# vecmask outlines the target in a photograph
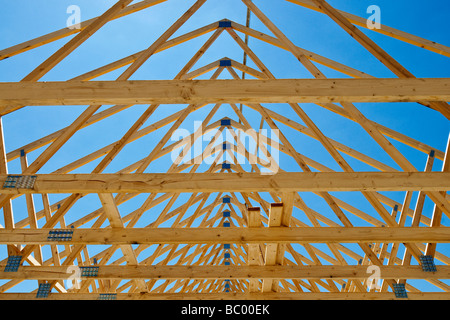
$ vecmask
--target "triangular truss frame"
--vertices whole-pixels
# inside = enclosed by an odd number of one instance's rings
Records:
[[[366,19],[332,8],[325,0],[287,0],[293,3],[326,14],[399,78],[380,79],[297,46],[250,0],[241,0],[273,35],[225,19],[176,37],[171,38],[207,0],[199,0],[146,49],[64,82],[38,82],[42,77],[108,22],[167,1],[147,0],[131,5],[132,0],[120,0],[101,16],[82,23],[80,29],[63,29],[0,51],[0,61],[69,36],[71,40],[19,82],[0,83],[0,114],[2,118],[22,108],[43,105],[89,105],[70,126],[7,153],[1,122],[0,183],[3,187],[0,198],[5,224],[0,230],[0,243],[7,248],[8,258],[1,261],[0,279],[8,279],[0,288],[0,299],[231,299],[444,299],[450,299],[450,286],[444,281],[450,277],[449,257],[437,250],[437,244],[450,242],[450,230],[442,222],[443,216],[450,217],[450,150],[439,150],[366,118],[353,103],[362,102],[413,101],[431,109],[450,120],[448,79],[418,79],[356,27],[366,27]],[[80,158],[50,173],[40,173],[41,168],[79,131],[136,105],[149,104],[140,117],[119,140]],[[326,136],[301,106],[301,102],[310,102],[358,124],[395,163],[400,170]],[[133,74],[153,55],[205,34],[212,34],[173,80],[129,81]],[[314,79],[277,79],[249,46],[247,38],[254,38],[291,52]],[[154,132],[161,132],[162,137],[147,156],[114,173],[104,173],[110,164],[128,145]],[[229,34],[256,68],[226,57],[192,69],[222,34]],[[295,138],[284,134],[285,127],[316,140],[339,166],[337,171],[303,154],[293,144]],[[450,48],[383,25],[375,31],[450,58]],[[68,224],[65,217],[85,195],[98,194],[99,208]],[[195,132],[174,143],[171,138],[189,116],[213,105]],[[389,138],[429,155],[423,170],[419,170],[391,143]],[[334,195],[335,191],[359,193],[368,203],[377,216],[356,207]],[[182,110],[150,124],[146,123],[161,104],[187,104]],[[310,192],[322,199],[337,220],[310,208],[301,193]],[[150,164],[177,151],[181,153],[164,173],[147,172]],[[266,106],[271,101],[286,104],[299,116],[303,125]],[[14,220],[13,199],[26,197],[28,218],[18,221]],[[290,157],[300,170],[283,170],[273,154],[274,150]],[[243,106],[259,114],[262,120],[260,130],[255,130],[243,114]],[[14,292],[14,287],[25,280],[38,280],[39,288],[30,293]],[[317,65],[324,65],[351,79],[327,79]],[[125,216],[120,206],[139,197],[144,200],[138,208]],[[425,279],[436,291],[425,291],[410,284],[407,279]],[[215,113],[226,104],[234,114],[211,123]],[[98,77],[120,69],[124,70],[115,81],[94,81]],[[209,132],[213,136],[198,155],[195,142]],[[14,175],[8,171],[8,163],[19,158],[23,172]],[[145,224],[146,211],[159,207],[160,213],[151,223]],[[381,191],[402,191],[405,195],[402,204]],[[347,159],[363,163],[373,169],[362,172],[355,170]],[[435,204],[430,218],[422,212],[426,198]],[[256,149],[251,150],[241,141],[244,134],[255,140]],[[92,172],[81,174],[72,173],[87,164],[96,164]],[[275,138],[262,133],[263,123],[279,135]],[[69,194],[55,203],[50,200],[49,194]],[[355,226],[350,216],[366,222],[370,227]],[[442,171],[432,171],[435,158],[442,162]],[[39,196],[44,210],[35,210],[35,194]],[[216,80],[226,70],[233,80]],[[50,257],[43,253],[43,246],[50,246]],[[38,154],[30,164],[27,158],[29,153]],[[205,158],[212,159],[206,170],[203,164]],[[91,246],[103,246],[93,255]],[[380,283],[373,281],[372,275],[380,275]],[[238,156],[249,166],[241,165]],[[398,291],[404,284],[406,292]],[[102,105],[112,105],[100,111]]]

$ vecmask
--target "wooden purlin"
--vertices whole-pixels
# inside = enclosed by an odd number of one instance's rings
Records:
[[[131,279],[135,280],[154,279],[216,279],[220,280],[227,279],[251,279],[251,281],[261,278],[273,280],[277,278],[290,279],[364,279],[367,275],[367,266],[362,265],[358,266],[275,266],[263,265],[235,266],[221,266],[217,265],[207,266],[196,266],[192,265],[186,266],[179,265],[173,266],[168,265],[148,266],[115,266],[99,266],[98,279]],[[43,266],[22,266],[18,272],[11,273],[0,271],[0,279],[32,279],[63,280],[67,279],[67,267]],[[439,271],[432,273],[423,273],[421,266],[380,266],[381,273],[390,278],[404,277],[408,279],[450,279],[450,266],[441,266]]]
[[[230,126],[212,120],[224,101],[217,103],[207,115],[198,131],[217,130],[207,147],[191,157],[196,161],[213,154],[214,159],[207,169],[201,168],[199,162],[183,163],[179,156],[163,174],[144,174],[150,164],[180,147],[187,153],[194,146],[186,142],[200,138],[195,132],[184,140],[169,144],[172,133],[183,125],[187,117],[207,105],[200,99],[197,104],[189,103],[188,107],[146,127],[142,127],[159,105],[152,104],[118,141],[58,169],[52,174],[38,174],[34,189],[3,189],[1,201],[5,217],[9,216],[14,228],[0,229],[0,242],[13,250],[9,254],[21,253],[30,266],[23,266],[14,274],[0,271],[0,277],[11,280],[0,287],[0,299],[34,299],[35,294],[11,293],[14,286],[27,279],[48,280],[59,294],[51,293],[48,299],[97,299],[100,293],[117,293],[117,299],[177,299],[181,298],[197,299],[396,299],[386,284],[405,283],[409,299],[450,299],[446,293],[422,292],[405,279],[424,279],[440,290],[450,292],[450,287],[440,280],[450,277],[448,257],[435,250],[435,243],[448,243],[448,227],[440,225],[441,212],[449,217],[450,209],[447,167],[448,154],[405,136],[365,118],[352,104],[351,98],[340,107],[331,102],[318,102],[323,107],[360,124],[405,172],[400,171],[326,136],[296,101],[289,105],[305,125],[267,108],[257,102],[239,101],[261,114],[260,130],[266,125],[280,131],[280,143],[268,138],[259,148],[270,160],[275,144],[282,153],[295,160],[304,173],[287,172],[257,155],[249,161],[250,152],[240,140],[240,135],[253,127],[234,103],[229,104],[240,121],[230,120]],[[124,66],[129,66],[118,80],[127,80],[151,55],[198,36],[214,31],[204,44],[174,78],[192,80],[214,69],[211,85],[226,68],[239,87],[237,69],[260,80],[276,80],[254,51],[233,30],[239,31],[292,52],[318,80],[326,78],[311,61],[321,62],[353,77],[374,80],[376,89],[378,79],[309,52],[295,45],[267,18],[262,18],[277,39],[233,22],[226,30],[260,70],[252,68],[231,60],[232,66],[222,67],[219,60],[191,70],[224,30],[215,23],[170,40],[170,36],[207,0],[199,0],[148,49],[76,78],[85,81]],[[3,152],[0,186],[8,173],[6,163],[20,157],[24,174],[35,174],[73,134],[133,105],[120,104],[95,115],[97,105],[90,107],[69,127],[7,154]],[[111,175],[101,174],[112,160],[130,143],[159,130],[169,124],[162,138],[146,157]],[[303,154],[292,145],[293,139],[277,123],[282,123],[319,142],[345,172],[337,172]],[[405,156],[388,143],[386,137],[392,137],[425,153],[433,152],[437,159],[444,160],[443,172],[430,172],[434,157],[430,156],[424,173],[416,170]],[[80,288],[67,291],[64,285],[68,266],[94,265],[94,259],[98,262],[100,277],[82,279]],[[98,193],[103,205],[67,226],[65,219],[72,206],[89,192]],[[359,190],[381,216],[381,220],[330,193],[337,190]],[[310,207],[298,191],[314,191],[339,218],[337,222]],[[437,273],[428,273],[409,263],[412,254],[417,260],[421,253],[429,253],[440,263]],[[22,194],[28,199],[28,217],[14,223],[13,211],[8,215],[8,203]],[[370,263],[378,264],[385,280],[380,291],[367,288],[367,267]],[[73,226],[73,239],[66,242],[55,242],[47,240],[48,228],[54,228],[58,222],[63,229]],[[231,228],[212,227],[223,224],[223,192],[231,193]],[[355,172],[340,153],[344,153],[374,167],[374,172]],[[113,15],[113,19],[164,1],[141,1]],[[148,193],[136,210],[127,214],[118,207],[142,193]],[[218,150],[213,147],[226,132],[230,133],[237,150]],[[420,199],[429,197],[437,206],[431,219],[421,213]],[[232,266],[220,267],[224,241],[231,243]],[[246,208],[256,204],[262,209],[258,213],[258,228],[245,217]],[[69,173],[100,158],[99,163],[90,175],[74,175]],[[29,170],[26,154],[51,143]],[[379,190],[406,191],[404,203],[397,203]],[[408,36],[393,29],[392,37],[424,44],[425,40]],[[32,193],[42,194],[43,210],[33,211]],[[349,222],[352,214],[374,226],[361,229]],[[73,193],[66,198],[50,205],[48,193]],[[138,223],[144,223],[148,209],[157,214],[153,222],[144,228],[136,227]],[[414,190],[421,190],[416,210],[409,209]],[[236,159],[240,154],[251,164],[252,176]],[[40,256],[39,247],[51,244],[51,257]],[[89,251],[91,244],[111,245],[92,255]],[[242,0],[258,17],[264,16],[250,0]],[[269,205],[283,201],[283,215],[278,215]],[[359,243],[365,256],[347,247],[346,243]],[[229,169],[224,169],[221,164],[224,155],[233,161]],[[396,254],[402,242],[406,246],[404,261]],[[224,279],[231,279],[231,293],[224,293]],[[422,223],[427,227],[415,228],[406,226],[408,216],[412,217],[414,227]],[[276,175],[261,175],[261,168],[266,168]],[[140,181],[127,190],[127,184],[134,178]],[[329,252],[314,245],[324,241]],[[307,221],[297,218],[300,211],[306,215]],[[151,187],[141,187],[149,176]],[[438,44],[425,48],[438,52]],[[298,246],[306,250],[308,256],[299,253]],[[356,266],[346,261],[360,261],[362,265]],[[311,3],[323,1],[293,1],[295,3]],[[137,259],[148,252],[152,252],[148,258]],[[37,228],[41,218],[45,228]],[[122,256],[112,258],[122,248]],[[186,176],[195,179],[186,184]],[[63,190],[65,181],[72,184]],[[394,219],[398,209],[399,223]],[[101,228],[108,219],[109,227]],[[93,225],[87,229],[81,229],[86,224]],[[61,243],[65,250],[57,251]],[[386,205],[394,210],[388,213]],[[122,181],[115,186],[113,180]]]
[[[310,103],[323,104],[338,101],[345,103],[358,102],[362,103],[373,102],[412,102],[425,99],[431,101],[450,100],[450,94],[448,90],[449,78],[419,79],[280,79],[258,80],[238,80],[230,82],[225,80],[161,80],[139,81],[103,81],[27,83],[22,84],[14,83],[0,83],[0,103],[4,106],[0,110],[25,104],[31,107],[49,105],[62,106],[127,104],[189,104],[240,103]],[[217,65],[211,63],[203,73],[214,69]]]
[[[111,174],[36,174],[35,189],[4,189],[4,196],[9,196],[22,194],[51,193],[57,194],[72,193],[86,194],[91,193],[137,193],[160,192],[182,193],[187,192],[246,192],[256,191],[261,192],[314,192],[339,191],[424,191],[431,193],[450,190],[450,173],[446,172],[325,172],[309,172],[282,172],[266,177],[257,173],[198,173],[194,174],[182,173],[147,173]],[[0,175],[0,183],[5,183],[8,177],[7,175]],[[449,214],[448,206],[442,206],[445,213]],[[218,184],[214,181],[222,183]]]

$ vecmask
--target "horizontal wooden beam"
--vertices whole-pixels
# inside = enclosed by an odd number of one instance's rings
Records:
[[[320,266],[249,266],[245,265],[239,266],[153,266],[122,266],[108,265],[99,267],[96,279],[166,279],[170,280],[191,279],[275,279],[366,279],[372,275],[373,271],[366,266],[359,265],[353,266],[324,265]],[[66,280],[73,277],[73,269],[66,266],[20,266],[17,272],[8,272],[0,271],[0,279],[43,280]],[[380,266],[380,279],[450,279],[450,266],[438,266],[436,272],[424,272],[421,266]],[[80,280],[93,278],[80,276]]]
[[[335,293],[327,292],[307,293],[303,292],[299,293],[239,293],[229,292],[227,293],[119,293],[114,297],[118,300],[450,300],[450,293],[446,292],[408,292],[408,298],[396,298],[394,294],[389,292],[377,293],[370,292],[360,293]],[[50,293],[45,300],[99,300],[100,294],[98,293]],[[0,300],[36,300],[36,293],[1,293]]]
[[[142,81],[85,81],[21,83],[12,82],[0,83],[0,114],[3,110],[25,105],[31,106],[46,105],[95,105],[134,104],[193,104],[216,103],[317,103],[340,102],[400,102],[423,101],[450,101],[450,82],[449,78],[430,79],[369,79],[290,79],[268,80],[164,80]]]
[[[341,243],[366,243],[370,242],[389,243],[402,243],[406,242],[423,243],[431,242],[446,243],[450,242],[450,228],[446,227],[433,228],[425,227],[405,227],[387,228],[375,227],[318,227],[310,228],[288,227],[254,228],[221,228],[114,228],[92,229],[74,229],[71,241],[60,240],[56,241],[48,239],[49,231],[55,229],[16,229],[10,230],[0,229],[0,244],[62,244],[113,245],[136,244],[190,244],[205,243],[209,244],[228,243],[244,244],[251,243],[330,243],[334,242]]]
[[[32,189],[2,188],[1,193],[6,195],[44,193],[141,193],[155,192],[160,193],[207,192],[264,192],[275,191],[282,192],[361,191],[446,191],[450,190],[450,173],[446,172],[280,172],[273,175],[261,175],[257,173],[154,173],[132,174],[38,174]],[[4,185],[8,175],[0,175],[0,186]]]

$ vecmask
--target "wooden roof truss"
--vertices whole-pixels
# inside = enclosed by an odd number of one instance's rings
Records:
[[[450,278],[449,257],[437,250],[437,244],[450,242],[450,230],[442,222],[443,217],[450,218],[450,163],[449,150],[438,150],[365,117],[353,103],[407,101],[418,102],[450,120],[448,79],[417,79],[396,60],[356,27],[366,27],[365,19],[335,9],[323,0],[287,0],[293,3],[326,14],[399,78],[380,79],[297,46],[250,0],[242,0],[252,14],[272,32],[272,36],[229,20],[221,20],[179,36],[172,37],[200,8],[207,0],[199,0],[146,49],[64,82],[38,82],[41,78],[108,22],[161,3],[166,0],[144,0],[132,5],[132,0],[120,0],[101,16],[82,23],[80,29],[63,29],[0,51],[1,61],[65,37],[74,36],[65,45],[28,74],[20,83],[0,83],[0,115],[4,118],[22,108],[43,105],[89,105],[72,123],[62,129],[7,153],[1,120],[0,163],[0,199],[4,220],[0,233],[0,242],[9,255],[0,262],[0,299],[36,299],[39,288],[27,293],[14,291],[24,280],[37,280],[36,284],[50,284],[51,292],[46,299],[96,299],[110,293],[119,299],[396,299],[395,287],[404,284],[409,299],[450,299],[450,286],[445,281]],[[140,116],[119,140],[78,158],[52,172],[41,172],[44,165],[78,132],[137,105],[148,104]],[[326,136],[301,106],[303,102],[313,103],[360,126],[393,161],[396,168]],[[172,80],[130,81],[131,76],[152,56],[207,33],[207,41]],[[257,39],[290,52],[314,79],[277,79],[249,45],[248,38]],[[230,35],[255,67],[224,57],[198,68],[193,68],[212,44],[224,34]],[[245,147],[239,137],[254,128],[243,112],[243,106],[261,116],[261,125],[280,132],[278,142],[268,135],[259,153]],[[147,155],[112,174],[107,168],[131,143],[156,133],[161,137]],[[377,32],[450,58],[450,48],[383,25]],[[337,171],[305,155],[295,145],[296,136],[302,134],[316,140],[339,166]],[[190,115],[203,110],[202,125],[188,137],[175,142],[170,139]],[[163,174],[149,171],[152,164],[179,149],[192,158],[189,162],[180,155]],[[405,145],[428,155],[427,162],[418,170],[398,148],[397,144]],[[70,214],[86,196],[95,197],[99,207],[74,220]],[[147,120],[164,104],[186,104],[184,108],[149,124]],[[358,193],[370,206],[370,210],[357,207],[336,195],[335,191]],[[338,220],[313,209],[303,197],[302,191],[314,194]],[[274,162],[268,148],[289,157],[300,169],[297,173]],[[274,101],[290,107],[301,120],[297,121],[265,105]],[[212,131],[215,135],[199,155],[193,151],[193,141]],[[13,208],[14,201],[25,198],[28,217],[17,221]],[[351,79],[328,79],[318,66],[327,66]],[[225,103],[235,112],[223,121],[211,121]],[[20,160],[22,171],[13,179],[7,163]],[[115,81],[95,81],[99,77],[119,69],[123,70]],[[426,291],[411,284],[409,279],[424,279],[433,289]],[[424,255],[436,261],[437,271],[424,271]],[[225,133],[230,136],[235,149],[218,148]],[[404,193],[403,203],[388,196],[382,191],[400,191]],[[430,216],[422,212],[426,198],[434,203],[434,210]],[[6,271],[14,256],[19,256],[20,265],[14,272]],[[356,160],[372,168],[362,173],[352,167]],[[378,270],[382,280],[378,286],[371,285],[373,270]],[[238,163],[239,155],[251,163],[251,171]],[[94,167],[90,172],[73,173],[88,164]],[[434,160],[442,162],[442,170],[432,171]],[[208,157],[213,159],[206,170],[200,163]],[[123,209],[127,203],[135,203],[140,202],[133,210]],[[224,153],[230,159],[229,166],[221,165]],[[232,80],[216,80],[227,71]],[[353,217],[365,222],[366,226],[354,225]],[[58,201],[52,201],[51,194],[62,194]],[[93,267],[93,275],[84,273],[87,267]]]

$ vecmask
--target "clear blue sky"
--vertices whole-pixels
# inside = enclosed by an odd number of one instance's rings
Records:
[[[144,49],[151,44],[193,4],[194,0],[170,0],[159,5],[109,23],[45,76],[41,81],[64,81]],[[317,13],[283,0],[254,0],[255,4],[298,46],[355,68],[377,77],[395,77],[392,73],[325,15]],[[74,3],[80,7],[83,21],[100,15],[117,1],[113,0],[90,1],[86,0],[22,0],[18,1],[3,1],[0,16],[0,50],[65,27],[70,14],[65,11]],[[366,18],[368,5],[378,5],[381,9],[381,23],[450,47],[450,29],[448,25],[449,1],[391,0],[329,0],[337,8]],[[369,118],[444,152],[450,127],[447,119],[435,112],[415,103],[388,103],[384,104],[357,104],[361,111]],[[7,153],[68,125],[83,111],[83,107],[49,107],[25,108],[3,118]],[[144,110],[144,106],[136,106],[76,134],[40,172],[49,173],[120,138]],[[362,30],[417,77],[450,77],[450,58],[414,46],[367,30]],[[317,106],[303,105],[304,109],[325,134],[395,168],[399,167],[367,135],[360,127]],[[207,39],[206,35],[151,57],[131,79],[172,79]],[[240,0],[210,0],[177,32],[176,36],[225,18],[245,25],[246,9]],[[0,82],[19,81],[69,40],[65,38],[0,62]],[[291,54],[251,38],[250,46],[277,78],[312,78]],[[113,172],[147,155],[168,127],[125,148],[124,155],[119,156],[106,171]],[[324,155],[323,148],[314,140],[305,137],[281,124],[282,130],[300,152],[336,170],[340,170],[331,157]],[[242,51],[225,32],[193,69],[226,56],[242,62]],[[425,165],[426,155],[403,145],[393,142],[420,171]],[[147,124],[158,120],[184,106],[162,106],[150,119]],[[208,107],[190,116],[182,126],[191,131],[194,120],[201,120],[212,107]],[[295,113],[286,106],[274,105],[268,107],[301,123]],[[330,209],[314,197],[305,195],[309,205],[319,211],[326,212]],[[280,166],[286,171],[299,171],[298,167],[290,158],[282,157]],[[254,128],[259,128],[260,117],[247,108],[243,110]],[[228,116],[238,120],[227,105],[222,107],[212,121]],[[149,171],[165,171],[168,167],[166,158],[154,163]],[[252,15],[251,27],[271,35],[263,24]],[[348,77],[325,67],[318,66],[329,78]],[[102,80],[115,80],[123,69],[98,78]],[[9,172],[20,172],[20,162],[14,161],[9,164]],[[366,170],[368,166],[353,160],[349,160],[356,170]],[[355,201],[362,210],[374,211],[363,201]],[[77,172],[90,172],[96,163],[80,168]],[[432,203],[426,202],[426,215],[431,216]],[[392,197],[402,203],[404,194],[399,192]],[[38,151],[29,154],[29,163],[38,156]],[[99,203],[87,198],[86,203],[94,207]],[[439,171],[442,163],[437,160],[434,169]],[[24,210],[16,210],[18,216],[25,216]],[[448,226],[450,220],[444,217],[443,222]],[[68,222],[78,219],[75,213]],[[17,203],[18,208],[24,208],[24,203]],[[356,218],[355,223],[364,223]],[[330,213],[330,219],[337,220]]]

